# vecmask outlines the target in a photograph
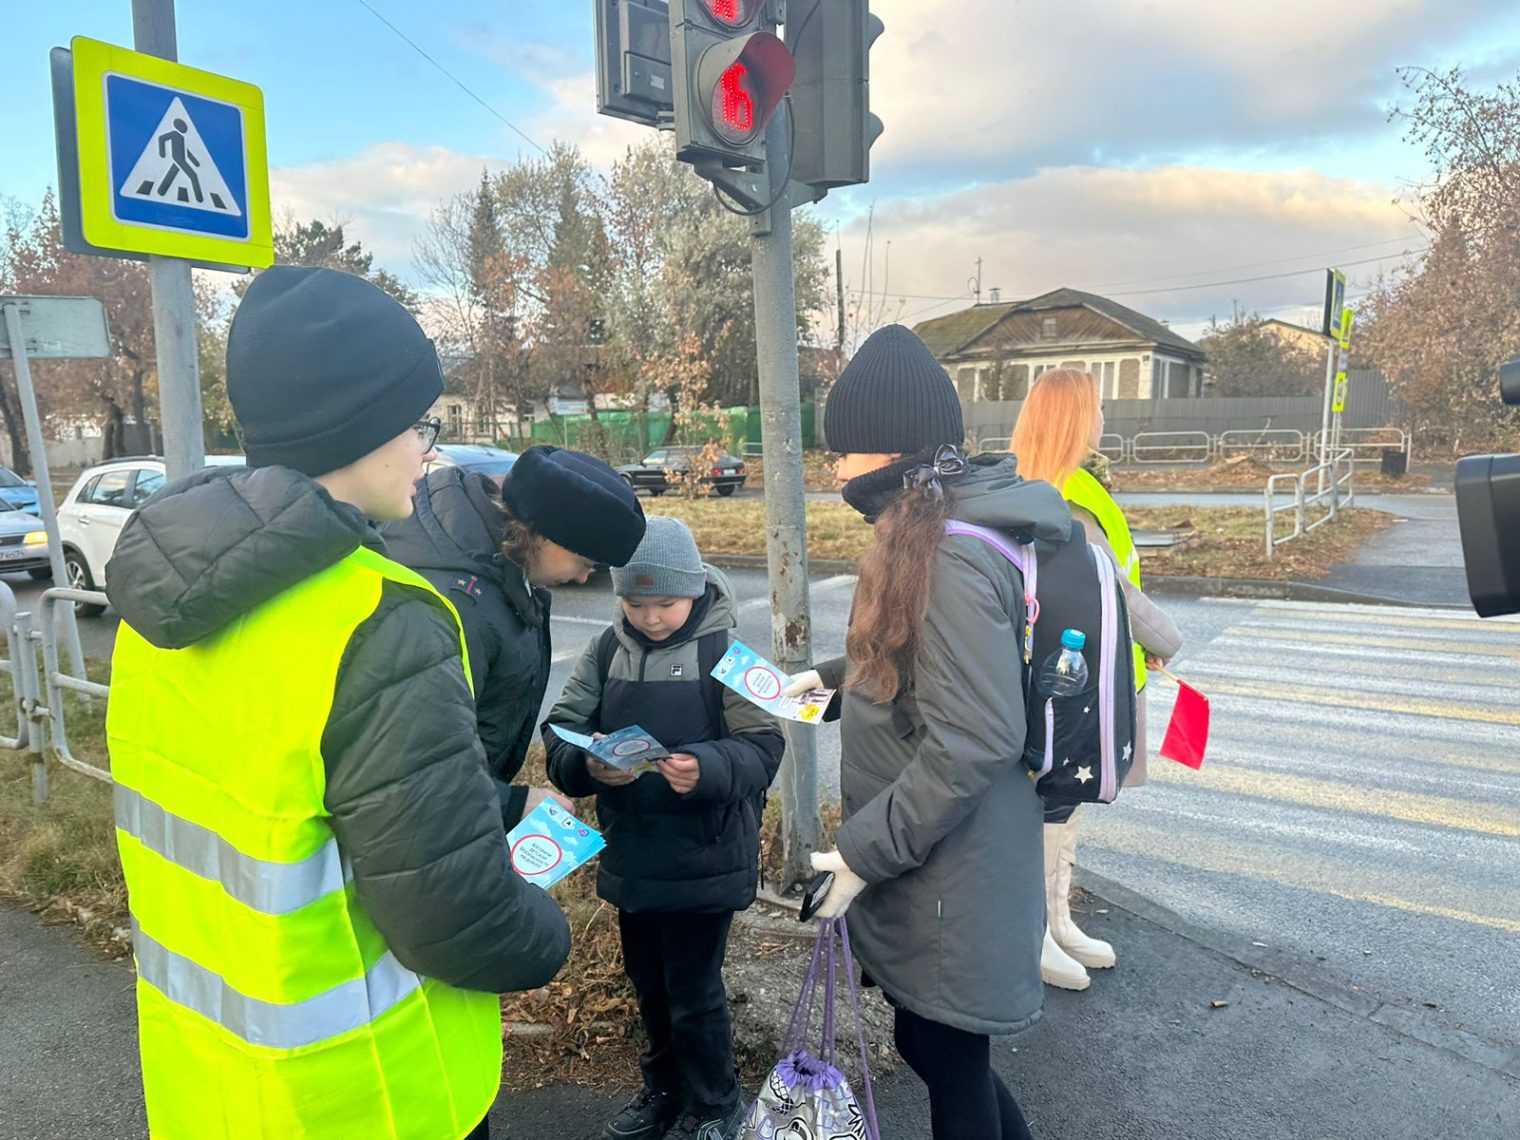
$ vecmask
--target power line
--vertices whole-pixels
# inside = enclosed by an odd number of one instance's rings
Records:
[[[1178,292],[1221,287],[1231,285],[1289,278],[1323,272],[1323,267],[1314,268],[1212,282],[1137,290],[1120,291],[1106,294],[1110,296],[1136,296]],[[1427,251],[1430,247],[1424,246],[1417,249],[1407,249],[1381,256],[1340,263],[1346,267],[1375,263],[1397,258],[1407,257]]]
[[[525,141],[541,154],[548,154],[543,147],[488,103],[452,73],[445,68],[427,52],[374,8],[365,0],[355,0],[358,4],[366,10],[395,34],[482,107]]]
[[[1191,277],[1220,272],[1228,272],[1290,263],[1295,261],[1326,257],[1338,253],[1374,248],[1408,240],[1408,237],[1399,237],[1330,250],[1261,262],[1244,264],[1201,271],[1187,271],[1178,273],[1097,285],[1093,289],[1107,289],[1130,285],[1170,280],[1179,277]]]

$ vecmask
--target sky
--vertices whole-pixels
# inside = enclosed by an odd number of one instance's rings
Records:
[[[1520,69],[1520,7],[1511,0],[1246,0],[873,0],[886,29],[871,51],[871,106],[887,129],[872,151],[870,184],[834,191],[815,209],[844,255],[848,307],[867,323],[922,320],[970,305],[979,262],[982,297],[1026,298],[1063,285],[1103,293],[1193,335],[1238,310],[1313,322],[1322,297],[1324,267],[1345,266],[1355,289],[1409,261],[1426,241],[1410,217],[1409,195],[1429,169],[1388,113],[1404,98],[1397,68],[1462,66],[1478,82],[1514,77]],[[412,244],[435,203],[558,138],[573,141],[604,167],[650,130],[595,114],[592,5],[584,0],[433,0],[262,0],[257,4],[183,0],[176,6],[181,61],[256,84],[264,90],[275,213],[343,221],[389,270],[413,280]],[[130,0],[80,0],[44,5],[1,0],[0,99],[7,131],[0,157],[0,195],[34,203],[56,179],[47,52],[78,34],[131,46]]]

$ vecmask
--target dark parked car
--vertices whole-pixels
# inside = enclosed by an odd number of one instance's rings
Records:
[[[22,479],[8,468],[0,467],[0,511],[23,511],[35,516],[39,514],[38,496],[34,482]]]
[[[691,462],[700,456],[703,448],[688,446],[672,446],[654,449],[639,463],[620,466],[617,470],[634,490],[644,489],[654,496],[660,495],[676,484],[666,476],[672,471],[683,476],[689,470]],[[724,452],[701,477],[702,482],[711,485],[719,495],[728,496],[744,485],[746,478],[746,469],[743,461]]]
[[[437,467],[455,466],[484,475],[500,483],[516,461],[517,454],[511,451],[491,446],[448,443],[437,445],[438,458],[427,465],[427,474]]]

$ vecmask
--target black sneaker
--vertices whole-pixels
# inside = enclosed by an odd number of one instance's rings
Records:
[[[645,1087],[604,1128],[603,1135],[606,1140],[659,1140],[666,1135],[680,1113],[682,1099],[679,1094],[661,1092]]]
[[[730,1110],[716,1109],[697,1112],[685,1111],[666,1135],[666,1140],[733,1140],[744,1118],[744,1106],[742,1097]]]

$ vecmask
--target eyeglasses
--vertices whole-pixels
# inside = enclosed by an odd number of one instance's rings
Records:
[[[419,422],[412,426],[423,445],[424,451],[432,451],[441,430],[441,418],[433,417]]]

